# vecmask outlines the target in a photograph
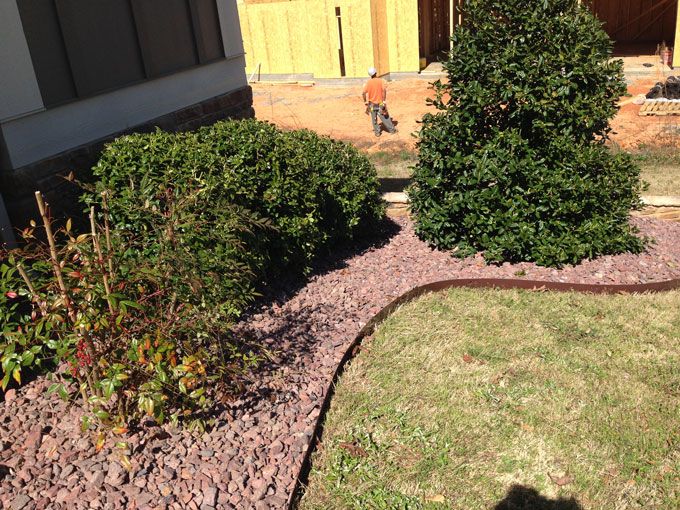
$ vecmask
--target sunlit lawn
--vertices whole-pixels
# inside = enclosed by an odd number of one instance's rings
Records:
[[[378,329],[343,375],[330,410],[321,447],[315,455],[310,484],[301,505],[302,509],[416,509],[421,508],[558,510],[643,508],[648,509],[680,508],[680,292],[652,295],[612,296],[504,291],[457,290],[425,297],[400,309]]]
[[[642,178],[649,183],[649,188],[646,193],[652,195],[665,195],[680,196],[680,149],[676,148],[644,148],[634,153],[634,158],[640,166],[642,170]]]
[[[633,157],[640,166],[642,179],[649,183],[649,189],[644,193],[652,195],[667,195],[680,196],[680,149],[662,148],[644,148],[633,153]],[[404,151],[392,153],[388,152],[379,152],[369,156],[371,160],[376,166],[379,177],[391,179],[397,178],[402,179],[412,177],[412,166],[417,162],[417,154]]]

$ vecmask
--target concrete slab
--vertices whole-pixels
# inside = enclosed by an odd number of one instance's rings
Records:
[[[624,73],[628,83],[643,79],[648,79],[658,81],[664,81],[669,76],[675,74],[680,74],[680,69],[673,69],[668,66],[664,65],[658,55],[638,55],[634,56],[617,57],[624,61]]]
[[[680,196],[670,196],[648,195],[643,195],[642,200],[645,205],[659,207],[680,207]]]

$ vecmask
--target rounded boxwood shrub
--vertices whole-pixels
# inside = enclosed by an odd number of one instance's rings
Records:
[[[252,299],[255,278],[261,263],[250,255],[249,245],[261,230],[266,229],[265,223],[221,194],[222,180],[204,170],[203,149],[194,133],[173,134],[157,131],[153,133],[125,136],[107,145],[93,172],[99,179],[94,193],[85,194],[85,202],[102,204],[102,194],[106,194],[106,204],[113,226],[129,246],[124,255],[128,265],[155,263],[169,287],[173,289],[178,303],[189,303],[203,310],[204,317],[216,325],[236,316]]]
[[[219,210],[231,205],[249,213],[260,225],[256,232],[249,229],[240,235],[248,249],[248,260],[242,261],[260,277],[271,277],[284,271],[306,272],[315,258],[335,246],[371,231],[384,214],[375,169],[366,158],[350,145],[317,135],[310,131],[285,132],[268,123],[252,120],[219,122],[194,133],[171,134],[159,131],[122,137],[107,146],[94,170],[98,192],[106,190],[110,198],[111,216],[118,226],[141,236],[157,236],[146,227],[148,220],[140,216],[137,203],[149,204],[150,209],[161,208],[165,191],[175,183],[178,189],[189,187],[201,194],[204,214],[220,215]],[[210,247],[212,242],[208,236],[202,246]]]
[[[533,261],[541,265],[558,266],[605,254],[641,251],[645,245],[629,222],[629,211],[641,207],[639,169],[627,154],[613,155],[606,146],[610,120],[617,112],[616,102],[626,91],[621,61],[611,61],[611,42],[594,15],[576,0],[471,0],[465,4],[465,24],[454,32],[450,55],[444,66],[448,79],[434,83],[436,113],[424,115],[419,142],[419,158],[409,192],[418,235],[432,245],[465,256],[482,250],[487,261]]]
[[[207,166],[222,177],[224,185],[223,192],[234,202],[272,221],[278,232],[268,240],[266,250],[269,257],[268,272],[274,275],[284,269],[296,268],[305,271],[317,255],[328,252],[331,247],[369,232],[383,216],[384,210],[375,169],[365,156],[348,143],[332,140],[308,130],[283,131],[268,123],[254,120],[220,122],[200,130],[198,136],[205,151]]]

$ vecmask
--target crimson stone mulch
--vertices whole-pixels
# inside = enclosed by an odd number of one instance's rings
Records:
[[[271,361],[263,364],[247,385],[243,397],[216,410],[217,427],[201,437],[169,427],[146,426],[126,439],[132,447],[130,472],[118,460],[121,451],[112,446],[96,453],[90,436],[83,437],[79,429],[80,409],[43,392],[49,383],[42,377],[7,395],[6,401],[0,405],[0,501],[4,508],[24,509],[93,508],[183,508],[208,510],[212,508],[284,508],[289,500],[331,377],[342,355],[364,324],[391,300],[416,286],[443,279],[481,277],[524,277],[528,279],[592,283],[646,283],[680,277],[680,223],[638,218],[632,220],[644,234],[656,240],[646,254],[609,256],[560,270],[543,268],[527,263],[486,267],[480,257],[459,260],[432,250],[416,238],[409,220],[398,219],[393,236],[380,245],[351,256],[311,278],[304,287],[280,294],[237,326],[238,332],[258,340],[274,351]]]

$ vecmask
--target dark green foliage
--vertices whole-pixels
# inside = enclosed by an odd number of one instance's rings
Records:
[[[0,250],[0,371],[1,378],[0,387],[4,392],[13,379],[17,384],[21,383],[22,367],[40,368],[41,360],[42,345],[38,338],[30,332],[21,335],[21,342],[14,341],[14,335],[18,336],[22,325],[30,318],[30,308],[27,304],[25,297],[20,293],[23,283],[16,268],[14,258],[5,254]]]
[[[7,289],[0,298],[7,311],[0,314],[0,386],[4,391],[11,379],[20,384],[24,373],[51,364],[69,369],[50,376],[54,382],[47,392],[57,392],[62,398],[87,400],[89,410],[82,422],[84,432],[96,422],[109,428],[125,428],[125,424],[148,415],[162,423],[168,417],[175,421],[191,415],[190,427],[203,427],[206,423],[198,416],[212,405],[205,389],[218,387],[226,391],[234,376],[248,370],[259,358],[229,335],[230,319],[254,294],[248,286],[248,268],[236,262],[244,248],[237,235],[253,222],[229,208],[220,215],[220,225],[197,213],[194,193],[170,194],[167,189],[161,207],[139,203],[149,234],[134,239],[125,228],[110,230],[106,212],[100,224],[91,211],[91,233],[78,235],[71,230],[71,222],[55,230],[46,214],[42,219],[44,228],[35,236],[36,226],[23,231],[24,247],[9,254],[0,253],[7,262],[0,264],[0,289]],[[200,245],[210,234],[207,229],[219,231],[213,235],[214,251]],[[143,240],[162,235],[167,235],[155,246]],[[44,235],[50,245],[39,241]],[[200,248],[195,253],[188,246]]]
[[[171,134],[159,131],[154,133],[128,136],[118,139],[106,148],[93,173],[100,178],[96,193],[85,196],[88,202],[101,203],[101,194],[105,193],[113,227],[122,234],[130,247],[125,254],[125,265],[155,263],[157,278],[173,289],[178,303],[189,303],[201,311],[209,322],[217,324],[236,316],[254,296],[253,282],[259,268],[258,262],[252,259],[248,250],[249,241],[267,227],[266,223],[231,202],[222,192],[223,185],[219,176],[204,171],[203,150],[196,135],[191,133]]]
[[[10,255],[0,252],[0,385],[4,390],[12,379],[20,383],[23,370],[39,366],[45,359],[68,367],[48,389],[68,399],[81,397],[91,407],[82,424],[85,431],[96,423],[120,431],[147,414],[160,422],[193,416],[192,428],[206,425],[201,415],[211,407],[213,396],[238,387],[234,377],[252,368],[261,358],[244,339],[235,338],[230,330],[232,322],[255,297],[255,287],[271,274],[306,270],[315,257],[370,230],[384,214],[374,167],[351,146],[306,132],[282,132],[265,122],[222,122],[196,133],[169,134],[159,131],[122,137],[107,146],[93,172],[99,181],[84,194],[83,200],[90,206],[91,232],[79,235],[71,230],[71,221],[56,231],[46,213],[42,215],[43,227],[36,236],[36,223],[24,232],[26,248]],[[45,234],[50,246],[37,240]],[[42,197],[38,195],[38,204],[44,212]]]
[[[469,0],[465,9],[466,24],[454,33],[451,52],[445,66],[449,81],[435,83],[436,97],[432,103],[440,112],[425,115],[419,141],[419,160],[414,173],[414,183],[409,192],[418,234],[432,245],[464,256],[481,250],[488,261],[534,261],[541,265],[558,266],[605,254],[642,251],[644,244],[629,224],[629,211],[640,207],[641,184],[639,170],[627,154],[613,155],[605,145],[611,118],[617,113],[616,102],[626,91],[621,61],[610,61],[611,42],[592,13],[574,0]]]
[[[267,272],[274,275],[284,269],[306,270],[314,258],[334,246],[364,233],[382,217],[383,211],[375,170],[368,160],[349,144],[322,137],[308,130],[285,132],[268,123],[253,120],[220,122],[199,131],[198,136],[203,147],[206,166],[212,172],[217,172],[224,184],[223,193],[232,201],[272,221],[278,232],[267,239],[264,250],[268,256]]]
[[[190,189],[196,196],[194,212],[219,226],[221,211],[237,207],[269,225],[241,235],[242,242],[248,247],[246,260],[240,260],[258,276],[270,277],[286,271],[305,272],[315,258],[339,243],[350,240],[368,231],[384,215],[375,170],[365,157],[348,144],[321,137],[309,131],[284,132],[265,122],[248,120],[220,122],[194,133],[170,134],[160,131],[123,137],[108,145],[93,172],[100,179],[98,191],[108,190],[112,217],[116,226],[129,229],[136,235],[146,238],[147,249],[152,253],[165,243],[162,231],[152,233],[147,226],[155,208],[162,212],[167,191],[184,196]],[[208,235],[204,239],[193,240],[191,223],[187,223],[188,251],[200,253],[204,248],[212,253],[213,270],[218,274],[220,255],[211,252],[217,240]],[[148,213],[140,214],[138,203],[148,204]],[[196,274],[204,274],[197,262]]]

